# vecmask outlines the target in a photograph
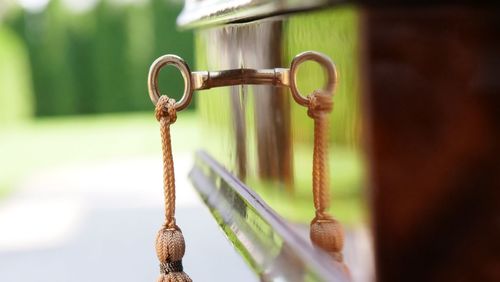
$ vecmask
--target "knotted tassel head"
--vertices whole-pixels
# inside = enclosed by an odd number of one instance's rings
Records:
[[[342,251],[344,243],[344,234],[342,226],[338,221],[332,218],[320,218],[316,217],[311,221],[310,232],[310,238],[314,245],[320,248],[329,253],[338,261],[342,261]]]
[[[185,242],[181,230],[176,226],[173,228],[163,228],[158,232],[156,240],[156,251],[160,264],[161,273],[157,281],[160,282],[192,282],[189,276],[183,272],[182,259],[185,252]]]

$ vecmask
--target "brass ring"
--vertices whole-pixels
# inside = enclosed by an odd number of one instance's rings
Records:
[[[325,86],[326,91],[333,94],[336,85],[337,79],[337,74],[334,63],[332,62],[330,58],[320,53],[312,51],[308,51],[299,54],[295,56],[291,63],[290,70],[290,87],[292,96],[297,103],[303,106],[308,106],[309,102],[306,96],[301,95],[298,89],[296,82],[296,77],[298,68],[300,64],[306,61],[312,60],[318,63],[326,70],[327,76],[327,82]]]
[[[148,76],[148,87],[149,95],[153,104],[157,105],[156,104],[160,96],[160,93],[158,89],[158,76],[162,68],[167,65],[172,65],[176,67],[181,73],[184,80],[184,92],[182,98],[176,102],[175,107],[178,112],[186,108],[190,103],[192,99],[193,91],[193,87],[191,81],[191,73],[189,67],[185,61],[181,58],[175,55],[168,54],[160,57],[154,61],[150,68]]]

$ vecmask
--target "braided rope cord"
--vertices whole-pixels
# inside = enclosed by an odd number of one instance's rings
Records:
[[[331,218],[326,211],[328,209],[330,201],[329,184],[328,151],[328,143],[329,115],[333,108],[333,102],[332,95],[321,90],[317,90],[308,96],[309,101],[308,114],[314,121],[314,138],[313,161],[312,177],[313,181],[313,198],[316,211],[316,217],[319,219],[327,219]]]
[[[156,118],[160,123],[160,127],[162,143],[163,161],[163,175],[164,191],[165,213],[165,227],[170,229],[172,228],[176,228],[175,217],[175,184],[174,165],[171,144],[170,125],[176,121],[177,117],[176,118],[175,100],[167,97],[168,96],[161,96],[156,105],[155,114]]]

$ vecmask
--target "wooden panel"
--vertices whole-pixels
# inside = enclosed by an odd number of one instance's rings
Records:
[[[409,9],[387,8],[366,10],[364,21],[365,42],[364,65],[368,80],[365,86],[365,113],[371,163],[371,178],[378,277],[378,281],[500,281],[500,25],[499,9],[469,9],[461,7],[416,8]]]

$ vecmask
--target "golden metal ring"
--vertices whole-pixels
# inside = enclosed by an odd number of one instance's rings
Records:
[[[326,71],[327,77],[327,81],[325,86],[325,90],[333,95],[334,90],[337,82],[337,74],[334,63],[332,62],[330,58],[320,53],[312,51],[308,51],[299,54],[295,56],[291,63],[290,70],[290,88],[292,96],[297,103],[303,106],[308,106],[309,102],[306,96],[301,95],[298,89],[296,82],[296,78],[299,65],[304,62],[311,60],[316,62],[322,66]]]
[[[181,73],[184,80],[184,92],[182,98],[176,102],[175,107],[178,112],[186,108],[190,103],[192,99],[193,93],[193,88],[191,80],[191,73],[189,67],[185,61],[181,58],[175,55],[168,54],[160,57],[154,61],[150,68],[148,76],[148,87],[149,95],[153,104],[157,105],[156,104],[160,96],[160,93],[158,89],[158,76],[162,68],[167,65],[172,65],[178,69]]]

